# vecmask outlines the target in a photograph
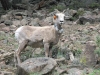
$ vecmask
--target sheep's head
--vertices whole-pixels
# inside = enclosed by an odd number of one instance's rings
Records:
[[[54,14],[53,19],[53,21],[54,23],[62,25],[64,23],[64,19],[65,15],[64,12],[61,12],[56,9],[56,14]]]

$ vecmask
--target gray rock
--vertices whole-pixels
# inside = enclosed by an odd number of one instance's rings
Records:
[[[37,18],[41,19],[41,20],[45,18],[46,14],[46,11],[44,10],[40,10],[42,11],[37,11],[37,12],[32,14],[33,16],[33,18]]]
[[[14,26],[20,26],[21,25],[21,21],[17,20],[13,21],[12,21]]]
[[[86,12],[82,15],[85,16],[92,15],[92,12],[90,11],[84,11]]]
[[[0,36],[7,34],[4,32],[4,31],[0,31]]]
[[[69,12],[71,16],[75,16],[73,15],[77,13],[77,11],[76,10],[72,10],[72,8]]]
[[[79,18],[78,24],[82,24],[85,25],[88,21],[91,25],[92,24],[96,21],[91,17],[93,16],[83,16]]]
[[[34,18],[36,19],[31,18],[31,21],[29,25],[35,26],[39,26],[39,18]]]
[[[80,60],[83,65],[88,66],[95,66],[96,64],[96,60],[97,62],[96,57],[95,52],[94,52],[96,48],[96,46],[95,42],[91,41],[88,41],[86,44],[86,46],[84,52],[83,52]]]
[[[0,26],[0,31],[2,31],[2,27],[3,28],[7,26],[3,23],[1,23]]]
[[[100,22],[100,15],[98,14],[94,14],[96,10],[97,13],[96,9],[94,12],[89,11],[85,11],[85,13],[83,15],[79,16],[79,19],[77,21],[78,24],[88,25],[87,23],[87,22],[90,23],[89,25],[92,24],[97,23],[95,22]]]
[[[11,20],[7,20],[3,23],[5,23],[5,25],[9,26],[13,24]]]
[[[27,4],[30,0],[22,0],[23,5],[24,4]]]
[[[8,65],[3,64],[5,63],[0,63],[0,75],[16,75],[15,70],[16,69]]]
[[[56,67],[55,70],[57,71],[58,75],[63,75],[61,74],[67,73],[67,72],[66,68],[65,70],[58,67]]]
[[[22,20],[22,16],[18,16],[16,15],[15,14],[14,19],[21,20]]]
[[[55,60],[51,58],[45,57],[40,57],[36,58],[31,58],[23,62],[19,65],[18,66],[18,75],[29,75],[29,73],[31,73],[38,72],[42,74],[40,75],[47,74],[53,71],[53,70],[57,64]]]
[[[8,20],[10,19],[10,15],[6,14],[1,16],[1,20],[5,20],[3,21]]]
[[[84,13],[84,8],[79,8],[78,11],[83,11]]]
[[[43,20],[40,20],[39,23],[40,26],[50,26],[52,24]]]
[[[44,19],[43,20],[44,22],[51,23],[53,22],[53,17],[51,16],[52,17],[47,17]]]
[[[0,28],[6,27],[7,26],[3,23],[1,23],[0,26]]]
[[[10,30],[10,28],[8,27],[4,27],[3,26],[2,31],[7,32],[11,31]]]
[[[1,60],[0,58],[0,61],[4,61],[5,64],[9,64],[7,63],[12,64],[13,63],[14,65],[13,60],[14,56],[13,58],[14,54],[14,52],[3,52],[0,56]]]
[[[68,70],[68,74],[66,75],[82,75],[83,73],[83,71],[76,68],[72,68]]]
[[[99,9],[98,8],[94,10],[93,13],[97,15],[99,14]]]
[[[21,25],[24,26],[24,25],[28,25],[29,23],[27,19],[22,19],[21,21]]]

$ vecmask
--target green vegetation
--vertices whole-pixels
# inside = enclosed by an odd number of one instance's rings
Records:
[[[23,61],[29,58],[35,57],[33,58],[38,57],[44,57],[45,56],[45,52],[43,47],[42,50],[40,53],[41,54],[36,54],[34,50],[36,49],[28,46],[25,50],[26,51],[21,52],[21,60]],[[66,53],[66,50],[62,50],[58,48],[60,47],[56,46],[55,46],[52,48],[52,52],[53,58],[60,58],[65,57]]]
[[[96,39],[97,49],[95,51],[96,55],[97,53],[99,57],[100,55],[100,36],[97,36]]]
[[[66,7],[62,5],[57,5],[56,8],[57,9],[60,11],[63,11]]]
[[[81,57],[80,62],[81,63],[84,65],[86,65],[86,57],[84,56],[85,57]]]
[[[100,36],[97,36],[96,39],[96,43],[99,48],[100,48]]]
[[[80,16],[81,16],[86,12],[83,10],[78,10],[76,15],[75,13],[75,16],[71,17],[72,22],[73,21],[75,20]]]
[[[95,53],[98,54],[99,58],[100,56],[100,48],[99,48],[95,50]]]
[[[100,75],[100,69],[94,69],[93,72],[92,72],[87,75]]]
[[[22,61],[26,60],[27,59],[32,57],[32,50],[28,50],[24,52],[22,52],[21,57]]]
[[[42,75],[38,72],[33,72],[35,73],[31,73],[30,75]]]
[[[83,7],[84,4],[79,0],[73,0],[70,5],[69,8],[72,9],[76,9],[82,7]]]
[[[98,3],[92,3],[89,7],[94,9],[95,8],[99,8],[100,6],[100,4]]]
[[[66,9],[66,7],[62,5],[56,5],[58,6],[55,5],[53,6],[49,9],[49,12],[53,12],[55,10],[53,9],[58,9],[60,11],[64,11],[62,10]]]
[[[84,10],[78,10],[77,14],[78,16],[82,16],[85,12]]]
[[[78,50],[74,50],[76,51],[74,52],[76,57],[79,57],[82,52],[82,50],[80,49],[76,49]]]
[[[1,35],[0,38],[0,40],[3,40],[9,38],[5,35]]]

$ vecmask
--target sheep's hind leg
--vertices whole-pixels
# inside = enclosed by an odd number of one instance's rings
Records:
[[[45,43],[44,45],[45,55],[47,57],[49,57],[49,43]]]
[[[16,51],[16,55],[18,64],[20,64],[21,63],[20,56],[21,51],[25,49],[27,45],[28,41],[29,40],[24,40],[24,41],[20,43],[18,49]]]

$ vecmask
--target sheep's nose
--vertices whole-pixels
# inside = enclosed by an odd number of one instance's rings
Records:
[[[65,23],[63,22],[65,21],[60,21],[61,24]]]
[[[63,23],[63,21],[59,21],[62,23]]]

